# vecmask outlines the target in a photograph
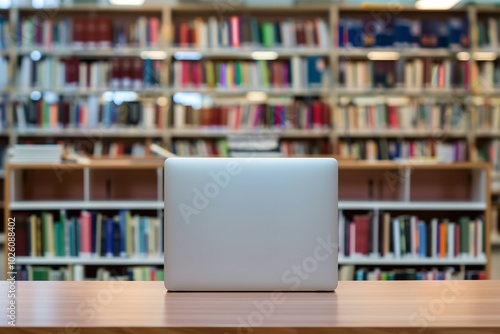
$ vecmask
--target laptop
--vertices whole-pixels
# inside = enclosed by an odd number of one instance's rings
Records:
[[[336,288],[338,279],[338,164],[334,158],[174,158],[166,159],[165,166],[164,276],[166,288],[170,291],[331,291]]]

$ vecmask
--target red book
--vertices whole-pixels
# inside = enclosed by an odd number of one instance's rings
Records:
[[[355,236],[355,253],[358,254],[368,255],[369,251],[370,225],[370,216],[358,216],[360,215],[354,217],[355,231],[356,235]]]
[[[399,121],[397,107],[398,106],[390,105],[388,107],[388,114],[389,128],[394,129],[398,129],[399,127]]]
[[[149,45],[153,47],[158,46],[159,39],[160,23],[159,19],[155,17],[153,17],[149,19],[149,30],[150,34],[149,35],[150,40],[149,41]]]
[[[315,46],[319,46],[319,31],[318,27],[319,23],[319,19],[316,19],[313,23],[313,36],[314,44]]]
[[[240,45],[240,18],[237,16],[231,16],[230,20],[231,32],[231,45],[234,47],[239,47]]]
[[[122,67],[120,58],[113,58],[111,62],[111,88],[115,89],[120,87],[120,83],[122,75],[121,72]]]
[[[83,255],[90,255],[92,251],[91,236],[91,216],[90,212],[86,211],[82,211],[81,213],[80,220],[80,229],[81,233],[80,238],[81,236],[80,254]]]
[[[97,32],[98,46],[104,48],[108,48],[112,46],[113,40],[112,20],[105,18],[98,18],[100,19],[96,19],[97,28]]]
[[[133,84],[135,88],[139,88],[142,87],[143,81],[143,61],[142,59],[137,57],[133,59],[133,63],[132,76]]]
[[[28,240],[28,234],[27,230],[28,228],[28,224],[30,224],[30,220],[29,217],[26,221],[18,222],[20,223],[16,225],[15,233],[16,231],[15,237],[17,249],[16,247],[16,255],[19,256],[29,256],[28,251],[28,244],[31,240]],[[34,234],[34,231],[30,232]],[[8,233],[5,234],[8,235]]]
[[[85,43],[85,23],[86,25],[85,19],[81,18],[75,18],[73,21],[73,44],[76,46],[83,47]]]
[[[98,19],[96,18],[88,18],[87,20],[86,18],[85,31],[85,37],[86,37],[85,41],[87,46],[92,47],[96,47],[96,46],[98,42]]]
[[[195,62],[193,65],[193,73],[192,80],[194,87],[199,87],[201,84],[202,76],[202,72],[201,63],[199,62]]]
[[[303,22],[302,22],[299,21],[295,23],[296,39],[297,46],[298,45],[305,45],[306,43],[306,38],[305,27]]]
[[[478,273],[478,280],[486,280],[486,273],[483,271],[482,271]]]
[[[188,23],[184,22],[180,24],[180,46],[183,47],[188,47],[189,45],[189,27]]]
[[[322,124],[322,106],[321,102],[317,101],[316,101],[312,103],[312,108],[313,124],[313,128],[321,128]]]
[[[329,105],[322,103],[322,125],[328,127],[329,127],[330,121],[330,110]]]
[[[185,61],[181,61],[181,81],[182,87],[188,87],[190,82],[190,69],[189,62]]]

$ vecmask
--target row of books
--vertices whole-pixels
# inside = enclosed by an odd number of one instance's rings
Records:
[[[364,268],[360,268],[356,270],[353,266],[341,266],[339,273],[340,280],[373,281],[411,280],[486,280],[486,273],[481,270],[457,270],[453,267],[447,267],[441,270],[437,268],[425,269],[405,268],[393,270],[382,270],[379,268],[372,269]]]
[[[283,156],[289,157],[298,156],[326,156],[332,154],[331,147],[330,143],[328,139],[316,139],[312,140],[282,140],[280,143],[280,150]]]
[[[117,270],[101,267],[96,270],[95,278],[86,277],[85,268],[81,265],[74,265],[72,268],[68,267],[63,267],[56,269],[49,266],[23,266],[16,267],[17,275],[17,280],[22,281],[87,281],[91,280],[102,281],[116,280],[123,281],[164,281],[164,270],[153,266],[140,266],[128,267],[123,270]]]
[[[405,98],[392,98],[387,100],[379,98],[356,98],[351,104],[339,106],[335,115],[335,128],[339,130],[431,130],[439,129],[446,130],[465,130],[467,124],[465,114],[461,105],[455,103],[441,102],[422,102]]]
[[[17,254],[21,256],[43,257],[86,256],[129,257],[137,256],[142,257],[159,257],[163,252],[163,224],[157,217],[144,217],[137,215],[133,215],[128,211],[122,209],[116,217],[108,217],[96,212],[82,211],[79,217],[68,217],[65,211],[61,210],[58,216],[48,212],[43,212],[40,217],[34,214],[27,218],[25,224],[19,224],[16,238],[18,247]]]
[[[500,172],[500,139],[494,139],[478,145],[476,152],[477,156],[476,157],[478,161],[483,161],[490,162],[492,167],[493,171]]]
[[[367,140],[355,139],[357,140],[342,140],[337,143],[336,151],[339,156],[352,158],[360,160],[399,160],[403,159],[436,157],[443,162],[461,162],[468,161],[468,155],[467,144],[465,140],[448,141],[442,141],[433,139],[411,140],[390,140],[383,138],[375,140],[371,139]]]
[[[313,47],[326,48],[330,45],[329,38],[328,26],[325,20],[321,18],[297,18],[285,20],[260,20],[254,17],[233,15],[220,20],[213,15],[206,19],[199,17],[185,21],[174,22],[174,44],[183,47],[189,47],[206,48],[252,46],[293,48],[298,47]]]
[[[325,59],[318,57],[308,57],[306,58],[294,58],[290,61],[286,60],[264,61],[184,61],[174,62],[173,67],[174,86],[178,88],[185,87],[230,88],[265,88],[269,87],[278,88],[289,88],[326,87],[328,83],[328,68]]]
[[[10,37],[9,32],[10,34],[9,27],[9,23],[8,19],[4,15],[0,14],[0,50],[3,50],[8,48],[9,47]]]
[[[101,130],[128,128],[151,129],[162,129],[166,123],[167,112],[165,108],[152,101],[137,101],[117,103],[113,101],[106,102],[101,100],[96,96],[90,96],[86,98],[72,99],[61,98],[57,101],[49,101],[42,99],[36,101],[30,100],[16,101],[14,117],[16,128],[21,131],[28,129],[80,129],[84,130],[93,129],[103,129]]]
[[[24,17],[20,22],[19,30],[21,35],[18,40],[19,46],[28,47],[67,48],[67,47],[84,48],[104,48],[126,46],[147,47],[149,46],[154,47],[160,45],[160,21],[158,17],[149,17],[141,16],[136,19],[131,20],[126,18],[114,19],[105,16],[89,17],[70,17],[51,19],[44,19],[39,16]]]
[[[476,121],[475,120],[476,129],[484,131],[487,130],[491,130],[498,131],[500,128],[500,100],[495,98],[488,99],[481,101],[477,101],[481,103],[474,104],[476,109],[473,114],[473,118],[474,116]]]
[[[46,90],[71,87],[75,88],[86,89],[110,88],[115,89],[140,89],[160,85],[161,81],[161,74],[165,72],[162,62],[149,59],[133,58],[115,58],[108,60],[84,61],[76,57],[60,60],[56,58],[47,57],[39,61],[33,61],[30,57],[26,56],[22,58],[19,71],[17,73],[17,82],[20,88],[34,87]]]
[[[2,75],[0,75],[0,90],[6,89],[8,87],[9,81],[8,74],[7,76],[8,70],[8,61],[6,57],[1,57],[0,55],[0,73],[2,73]]]
[[[491,90],[500,87],[500,62],[485,61],[483,62],[477,62],[478,70],[478,76],[477,80],[478,88],[482,90]]]
[[[410,89],[417,89],[430,88],[439,89],[468,88],[470,84],[470,63],[466,61],[456,61],[448,59],[441,60],[428,58],[422,59],[418,59],[391,61],[366,61],[340,60],[340,83],[346,88],[354,89],[375,87],[376,88],[391,88],[396,87]]]
[[[477,24],[477,28],[475,31],[477,35],[478,46],[488,48],[498,48],[500,41],[500,22],[498,17],[489,17],[482,19],[478,20]]]
[[[355,215],[350,219],[341,211],[339,215],[339,253],[344,256],[352,256],[376,254],[383,257],[394,258],[428,258],[432,259],[469,257],[476,258],[484,255],[484,246],[485,226],[483,218],[471,219],[467,217],[461,217],[455,222],[445,219],[434,218],[427,222],[414,215],[405,215],[393,217],[387,212],[381,214]]]
[[[203,156],[207,157],[214,156],[237,156],[241,157],[254,156],[294,156],[317,155],[330,155],[332,152],[329,140],[325,139],[303,140],[285,140],[277,141],[276,147],[268,147],[261,149],[264,146],[268,146],[268,138],[266,134],[263,138],[253,138],[254,142],[247,140],[244,142],[246,147],[239,149],[239,146],[231,146],[226,139],[210,140],[204,140],[200,139],[196,140],[177,139],[173,141],[173,153],[182,156]]]
[[[384,20],[374,21],[372,16],[365,20],[359,19],[342,18],[339,20],[338,33],[338,47],[413,47],[436,48],[448,48],[461,49],[470,45],[468,34],[468,24],[467,20],[459,18],[449,18],[448,20],[436,19],[418,19],[396,18],[387,22],[382,22]]]
[[[111,139],[107,140],[98,140],[99,134],[93,133],[88,133],[84,138],[72,139],[61,139],[55,140],[50,134],[45,137],[37,137],[33,138],[25,137],[19,139],[18,142],[23,145],[46,144],[53,144],[62,145],[67,153],[77,153],[81,155],[92,155],[97,158],[105,157],[108,158],[133,157],[140,158],[153,155],[148,146],[152,143],[158,143],[158,139],[152,140],[148,139],[140,141],[136,139],[122,140]]]
[[[178,104],[174,106],[173,124],[175,128],[198,127],[212,127],[232,129],[318,129],[329,128],[330,122],[330,115],[329,106],[321,101],[287,100],[281,102],[262,104],[221,105],[208,108],[194,109],[190,107]]]

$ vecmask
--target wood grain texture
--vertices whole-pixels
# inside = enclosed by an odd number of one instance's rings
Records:
[[[482,333],[500,333],[500,281],[394,281],[390,282],[340,282],[336,293],[286,293],[276,296],[269,292],[250,293],[174,293],[166,291],[162,282],[17,282],[17,327],[8,327],[5,315],[0,316],[0,333],[207,333],[236,334],[277,333]],[[0,282],[0,308],[6,312],[8,282]]]

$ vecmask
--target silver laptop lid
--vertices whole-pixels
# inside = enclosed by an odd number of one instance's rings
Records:
[[[337,285],[338,269],[337,265],[338,247],[337,208],[338,170],[337,161],[332,158],[168,158],[165,163],[165,284],[167,290],[182,291],[307,291],[334,290]]]

